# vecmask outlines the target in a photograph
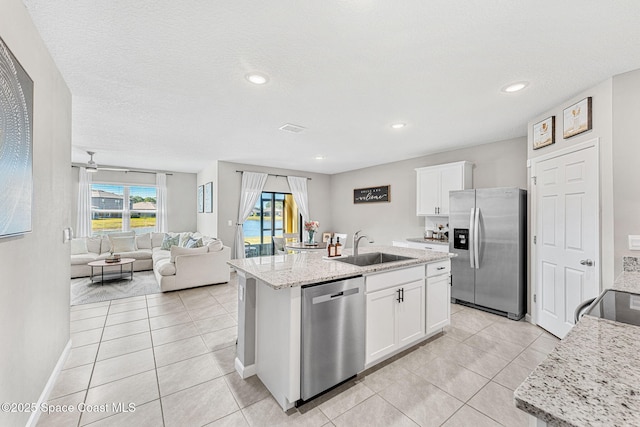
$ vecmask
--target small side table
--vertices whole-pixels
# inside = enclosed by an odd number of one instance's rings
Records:
[[[133,280],[133,264],[136,259],[130,258],[121,258],[120,262],[108,263],[104,260],[93,261],[88,263],[91,268],[91,272],[90,279],[93,284],[95,282],[93,278],[100,277],[99,283],[103,285],[105,281],[120,279],[129,275],[129,280]],[[119,271],[113,271],[113,270],[105,272],[104,267],[119,267]],[[130,267],[129,271],[123,271],[123,266],[128,264]],[[100,274],[94,274],[94,268],[98,267],[100,268]]]

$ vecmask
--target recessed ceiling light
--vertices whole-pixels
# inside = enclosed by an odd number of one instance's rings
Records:
[[[315,156],[315,159],[318,160],[324,160],[325,158],[325,157],[321,155],[319,155]]]
[[[253,73],[250,73],[245,76],[248,81],[257,85],[261,85],[267,83],[269,77],[264,74],[256,72],[251,72]]]
[[[395,123],[390,126],[394,129],[400,129],[406,126],[406,123]]]
[[[530,82],[522,81],[520,82],[512,83],[508,85],[505,86],[501,89],[503,92],[510,93],[516,92],[522,90],[528,86]]]

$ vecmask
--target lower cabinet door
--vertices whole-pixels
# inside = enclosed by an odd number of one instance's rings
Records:
[[[400,286],[401,290],[402,301],[397,306],[398,340],[398,347],[402,347],[424,336],[425,332],[425,279]]]
[[[437,331],[450,324],[450,291],[449,274],[427,277],[426,304],[426,335]]]
[[[398,296],[397,288],[391,288],[374,292],[367,294],[366,299],[367,306],[366,313],[366,355],[365,364],[368,364],[394,351],[396,347],[397,338],[396,325],[396,306],[399,304],[397,300]]]

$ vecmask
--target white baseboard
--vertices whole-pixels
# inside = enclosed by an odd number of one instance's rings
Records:
[[[235,368],[242,378],[245,379],[254,375],[256,375],[256,366],[255,364],[251,365],[245,367],[240,360],[236,357],[235,360]]]
[[[30,417],[26,424],[26,427],[35,427],[38,422],[41,413],[40,408],[42,404],[47,402],[50,394],[60,373],[66,362],[70,352],[72,343],[71,340],[69,340],[59,358],[57,363],[52,372],[38,400],[36,410],[32,412]]]
[[[532,318],[528,313],[526,314],[525,315],[525,321],[529,323],[534,324],[532,320]]]

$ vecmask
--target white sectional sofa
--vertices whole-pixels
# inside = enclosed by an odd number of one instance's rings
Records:
[[[71,278],[90,276],[91,269],[86,263],[106,258],[112,250],[123,258],[134,258],[133,271],[153,270],[162,292],[227,282],[230,280],[230,268],[226,263],[230,258],[230,248],[223,245],[221,241],[198,233],[148,233],[136,235],[132,232],[114,233],[108,236],[73,239],[71,247]],[[203,245],[199,247],[183,247],[190,242],[194,246]]]

